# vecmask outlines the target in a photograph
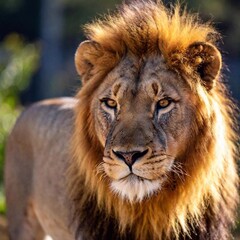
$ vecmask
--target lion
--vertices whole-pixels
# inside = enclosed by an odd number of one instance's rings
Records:
[[[86,41],[80,44],[76,52],[75,59],[76,69],[82,80],[82,86],[75,98],[63,98],[47,100],[34,104],[22,113],[9,137],[6,150],[5,179],[6,198],[10,240],[22,240],[43,239],[47,235],[56,240],[88,240],[101,239],[128,240],[132,239],[187,240],[227,240],[231,238],[231,229],[234,224],[238,199],[238,178],[236,164],[236,150],[235,109],[222,78],[222,57],[217,45],[219,35],[210,23],[201,23],[197,16],[189,14],[178,5],[169,9],[160,2],[138,0],[123,4],[116,12],[85,26]]]

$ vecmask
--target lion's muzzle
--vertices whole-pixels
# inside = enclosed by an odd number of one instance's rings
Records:
[[[138,160],[143,158],[149,151],[149,149],[148,149],[141,151],[137,150],[133,151],[116,151],[113,149],[112,148],[112,152],[115,157],[123,161],[129,166],[130,170],[131,170],[133,164]]]

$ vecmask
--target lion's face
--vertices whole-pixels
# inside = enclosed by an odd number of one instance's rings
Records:
[[[98,90],[91,107],[95,115],[95,125],[99,140],[104,147],[104,156],[99,168],[109,179],[111,189],[123,198],[129,199],[131,201],[140,201],[156,192],[160,190],[167,181],[171,173],[181,171],[182,166],[180,161],[181,157],[187,150],[191,128],[191,123],[194,117],[193,110],[193,105],[194,99],[186,82],[174,73],[166,69],[163,59],[159,56],[155,56],[139,63],[139,60],[127,56],[121,63],[110,72]]]

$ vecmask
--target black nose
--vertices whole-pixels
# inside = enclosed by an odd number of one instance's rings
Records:
[[[148,150],[147,148],[146,150],[142,151],[128,151],[130,152],[116,151],[112,150],[114,154],[115,155],[120,159],[122,160],[130,167],[139,159],[145,155],[147,154]]]

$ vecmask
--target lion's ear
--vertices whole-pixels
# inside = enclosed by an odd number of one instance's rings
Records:
[[[99,58],[102,54],[102,52],[99,44],[95,42],[88,40],[83,42],[82,42],[77,49],[76,53],[75,54],[75,63],[76,69],[79,75],[81,76],[83,84],[91,77],[93,69]]]
[[[194,70],[200,77],[202,81],[202,84],[207,88],[205,89],[210,90],[213,88],[216,81],[220,73],[220,72],[222,65],[222,59],[221,55],[219,51],[216,47],[209,43],[199,42],[197,42],[190,45],[187,50],[186,53],[185,57],[188,59],[189,63]]]

